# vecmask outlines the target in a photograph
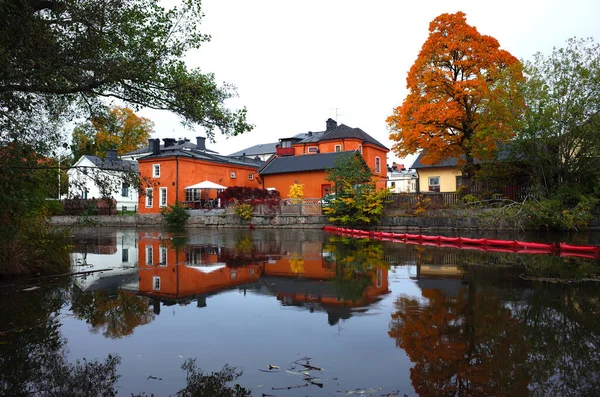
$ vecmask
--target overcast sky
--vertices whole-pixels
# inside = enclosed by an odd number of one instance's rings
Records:
[[[600,0],[508,0],[502,1],[468,0],[435,0],[421,1],[387,0],[358,1],[348,0],[203,0],[205,17],[201,24],[203,32],[212,35],[212,41],[187,56],[188,65],[214,73],[218,82],[228,82],[237,86],[239,97],[226,103],[230,107],[247,107],[249,121],[256,126],[250,133],[227,139],[217,132],[216,143],[208,143],[208,147],[222,154],[228,154],[259,143],[267,143],[302,132],[325,130],[325,119],[330,117],[351,127],[358,127],[391,148],[392,144],[385,120],[396,106],[401,104],[406,94],[406,76],[428,34],[429,22],[442,13],[466,12],[468,24],[476,26],[479,32],[495,37],[503,48],[520,59],[530,59],[535,52],[550,53],[553,47],[563,47],[569,37],[594,37],[596,42],[600,41]],[[166,112],[143,110],[137,113],[151,119],[156,123],[155,138],[185,137],[192,138],[203,133],[201,127],[192,132],[181,127],[177,117]],[[390,151],[388,164],[397,159]]]

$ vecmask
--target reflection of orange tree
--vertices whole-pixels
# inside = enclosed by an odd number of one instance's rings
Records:
[[[98,291],[90,294],[86,294],[75,291],[72,298],[72,311],[78,318],[86,320],[91,326],[93,331],[96,332],[103,330],[103,336],[110,338],[120,338],[131,334],[136,327],[142,325],[149,323],[154,319],[154,314],[149,306],[150,302],[148,298],[138,296],[130,292],[123,291],[119,291],[116,296],[110,296],[104,291]]]
[[[420,396],[459,395],[488,396],[527,395],[530,375],[527,363],[529,347],[524,340],[524,326],[511,316],[510,312],[496,296],[475,293],[474,287],[470,287],[468,293],[464,289],[455,297],[449,297],[439,290],[423,289],[423,296],[429,299],[428,303],[402,297],[396,301],[397,312],[392,315],[389,336],[395,339],[397,346],[405,350],[412,362],[416,364],[411,370],[412,385]]]

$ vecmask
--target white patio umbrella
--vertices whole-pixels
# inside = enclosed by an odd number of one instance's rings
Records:
[[[202,199],[202,191],[205,190],[217,190],[217,192],[226,189],[226,187],[210,181],[206,180],[205,181],[186,187],[185,190],[196,190],[196,189],[200,191],[198,196]]]

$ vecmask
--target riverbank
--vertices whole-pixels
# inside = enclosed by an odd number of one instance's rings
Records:
[[[454,231],[523,231],[513,224],[497,219],[490,220],[483,211],[449,210],[436,210],[421,216],[384,216],[379,224],[370,226],[361,226],[362,229],[396,232],[421,231],[435,232]],[[248,221],[241,220],[236,214],[227,213],[221,209],[213,210],[189,210],[190,216],[186,223],[187,228],[234,228],[247,227],[251,225],[255,228],[291,228],[318,229],[330,224],[326,216],[322,215],[255,215]],[[163,219],[161,214],[138,214],[134,215],[92,216],[53,216],[50,221],[53,226],[95,226],[118,227],[149,227],[161,226]],[[590,230],[597,230],[597,225],[591,225]]]

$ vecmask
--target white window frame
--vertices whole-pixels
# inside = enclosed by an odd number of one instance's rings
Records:
[[[248,178],[251,182],[252,181],[254,180],[254,176],[253,173],[249,173]]]
[[[153,280],[152,283],[153,290],[160,290],[161,288],[161,281],[159,276],[154,276],[152,280]]]
[[[161,246],[160,249],[160,261],[159,265],[162,266],[167,266],[168,256],[168,250],[166,246]]]
[[[164,208],[162,207],[167,207],[168,200],[167,193],[167,187],[162,187],[160,188],[159,201],[159,207]],[[164,201],[163,199],[164,197]]]
[[[314,154],[318,153],[318,148],[317,146],[307,147],[307,152],[310,154]]]
[[[152,167],[152,177],[155,178],[159,178],[160,176],[160,164],[153,164]]]
[[[362,155],[363,153],[363,146],[361,145],[359,145],[358,149],[360,154]]]
[[[381,161],[380,157],[375,157],[375,173],[381,173]]]
[[[236,179],[236,173],[235,171],[231,171],[230,174],[230,179]]]
[[[334,147],[334,151],[337,152],[341,152],[341,145],[335,145]]]
[[[431,187],[433,186],[437,186],[438,188],[437,192],[439,192],[441,188],[441,180],[440,176],[430,176],[432,177],[428,177],[428,190],[432,192]],[[437,178],[437,184],[432,184],[432,180],[436,180]]]
[[[151,188],[146,188],[146,192],[145,205],[146,208],[152,208],[153,206],[153,189]]]
[[[146,247],[146,265],[150,266],[153,265],[153,247],[150,245]]]

